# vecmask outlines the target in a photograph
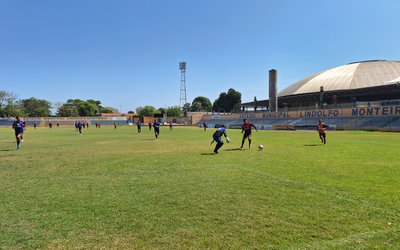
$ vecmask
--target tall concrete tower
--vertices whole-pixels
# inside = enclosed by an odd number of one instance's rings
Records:
[[[278,107],[277,88],[277,70],[273,69],[269,70],[269,110],[272,112],[276,112],[278,111]]]

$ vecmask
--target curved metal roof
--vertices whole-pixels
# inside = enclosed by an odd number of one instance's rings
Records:
[[[330,69],[316,74],[299,81],[293,84],[279,92],[278,96],[285,96],[319,92],[320,90],[320,86],[323,86],[325,91],[349,90],[356,89],[394,84],[395,80],[400,77],[400,61],[391,61],[375,60],[371,61],[356,62]]]

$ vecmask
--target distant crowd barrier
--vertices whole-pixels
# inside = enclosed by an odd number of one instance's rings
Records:
[[[34,126],[35,123],[37,127],[44,126],[49,126],[50,122],[54,127],[59,126],[74,126],[75,122],[80,122],[91,125],[95,125],[95,123],[99,123],[102,125],[113,125],[115,121],[119,125],[123,125],[128,124],[128,120],[113,120],[112,118],[94,117],[22,117],[22,120],[26,122],[26,126]],[[16,118],[0,118],[0,126],[11,126],[15,119]]]
[[[330,125],[329,130],[372,130],[385,131],[400,131],[400,105],[394,105],[390,106],[381,106],[334,109],[312,110],[308,110],[284,112],[246,112],[242,113],[225,115],[221,114],[217,115],[210,115],[204,116],[202,120],[197,123],[198,126],[207,121],[209,127],[214,127],[215,124],[223,124],[230,128],[240,129],[244,118],[248,119],[260,129],[271,130],[311,130],[316,129],[316,125],[319,119]]]
[[[50,122],[54,126],[70,126],[74,126],[75,122],[80,122],[91,125],[95,125],[95,123],[99,123],[102,125],[112,125],[116,123],[121,126],[122,125],[135,125],[139,120],[146,125],[153,122],[159,118],[151,117],[128,117],[120,116],[116,117],[108,116],[106,117],[21,117],[23,121],[25,121],[27,126],[32,126],[35,124],[38,126],[49,126]],[[163,122],[172,123],[175,125],[192,125],[202,119],[203,115],[193,115],[185,117],[167,117]],[[13,117],[6,118],[0,118],[0,126],[11,126],[15,118]]]
[[[400,116],[400,105],[395,106],[390,106],[368,107],[359,107],[353,108],[333,109],[311,110],[298,111],[280,112],[246,113],[239,113],[240,118],[254,119],[258,119],[265,118],[263,119],[274,118],[315,118],[338,117],[365,117],[388,116]],[[230,116],[226,116],[227,119],[231,118],[231,114]]]

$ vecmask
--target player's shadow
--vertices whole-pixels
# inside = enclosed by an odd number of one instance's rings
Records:
[[[322,146],[322,144],[304,144],[303,146],[311,147],[314,146]]]
[[[6,152],[11,151],[10,149],[1,149],[0,151]]]
[[[156,139],[152,138],[149,138],[145,139],[141,139],[141,141],[153,141]]]
[[[201,153],[201,155],[217,155],[214,153]]]
[[[231,149],[225,149],[225,151],[241,151],[244,149],[238,148],[235,148]]]

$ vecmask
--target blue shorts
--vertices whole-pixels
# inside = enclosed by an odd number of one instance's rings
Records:
[[[218,135],[213,135],[214,142],[215,141],[218,143],[223,143],[222,139],[221,138],[221,137],[216,136]]]

